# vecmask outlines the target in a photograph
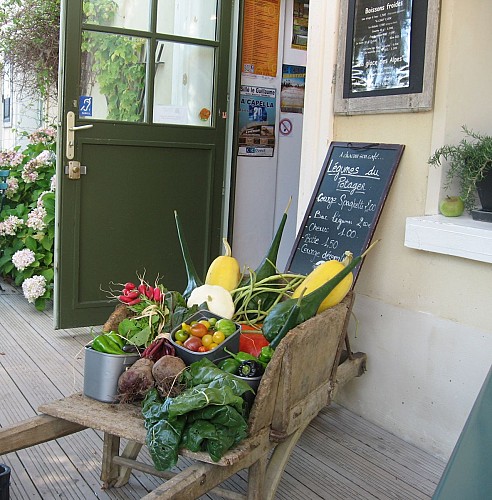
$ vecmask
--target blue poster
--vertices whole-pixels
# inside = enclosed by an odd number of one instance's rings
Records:
[[[239,147],[238,156],[272,157],[274,155],[275,143],[276,115],[276,89],[270,88],[251,86],[241,86],[239,113]]]

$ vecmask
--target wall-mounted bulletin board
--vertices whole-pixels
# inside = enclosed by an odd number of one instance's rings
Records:
[[[404,149],[404,145],[386,144],[369,144],[332,142],[329,149],[286,267],[286,272],[308,275],[319,263],[329,260],[343,260],[346,251],[351,251],[356,258],[368,248],[375,230]],[[359,265],[354,271],[355,280],[360,268]]]
[[[439,0],[342,0],[341,5],[334,113],[345,114],[421,111],[431,109],[433,104],[436,54],[439,18]]]

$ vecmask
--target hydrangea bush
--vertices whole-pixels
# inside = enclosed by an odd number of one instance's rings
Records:
[[[0,276],[11,280],[18,286],[22,286],[23,293],[27,300],[39,310],[44,310],[47,301],[52,298],[54,273],[53,264],[55,213],[55,167],[56,129],[49,127],[37,131],[29,135],[29,143],[22,150],[19,146],[12,150],[0,152],[0,169],[10,169],[10,174],[7,180],[8,187],[4,195],[4,204],[0,216]]]

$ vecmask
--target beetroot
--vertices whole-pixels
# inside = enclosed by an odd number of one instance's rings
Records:
[[[145,358],[140,358],[119,377],[118,384],[119,400],[123,403],[130,403],[144,398],[146,394],[154,385],[154,379],[152,374],[152,370],[154,363],[152,360]]]

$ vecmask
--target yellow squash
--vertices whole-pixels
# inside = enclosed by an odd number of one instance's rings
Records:
[[[336,260],[327,261],[321,264],[314,269],[298,287],[293,293],[292,298],[298,298],[305,289],[304,296],[318,288],[339,273],[352,259],[352,254],[346,252],[347,256],[343,262]],[[340,282],[324,300],[318,309],[317,314],[340,303],[350,290],[353,283],[353,274],[350,273]]]
[[[223,242],[226,254],[218,257],[211,263],[206,275],[205,284],[212,285],[217,285],[221,286],[227,290],[230,291],[234,290],[237,286],[241,277],[240,267],[238,262],[232,255],[231,248],[226,238],[223,238]]]

